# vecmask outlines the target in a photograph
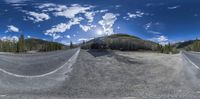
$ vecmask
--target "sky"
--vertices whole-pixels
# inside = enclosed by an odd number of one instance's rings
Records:
[[[172,43],[195,39],[200,37],[200,0],[0,0],[0,40],[18,40],[18,37],[22,34],[24,34],[25,38],[37,38],[45,40],[59,42],[65,44],[69,44],[70,40],[75,43],[80,43],[84,40],[89,40],[94,38],[117,33],[124,33],[136,36],[146,40],[150,40],[162,44]]]

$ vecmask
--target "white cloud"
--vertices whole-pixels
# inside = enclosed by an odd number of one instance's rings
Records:
[[[121,7],[121,5],[117,5],[114,7],[119,8]]]
[[[26,1],[30,1],[28,0],[3,0],[7,3],[22,3]]]
[[[9,32],[19,32],[19,29],[16,27],[12,25],[8,25],[7,28],[8,26],[8,31],[7,29],[6,33]]]
[[[4,36],[0,38],[2,41],[12,41],[16,42],[20,39],[16,36]]]
[[[82,30],[86,32],[90,30],[90,26],[79,25],[81,26],[79,27],[83,29]]]
[[[68,24],[64,23],[61,23],[55,26],[53,26],[53,28],[46,31],[47,34],[51,33],[49,34],[54,33],[60,33],[64,32],[69,29],[71,28],[71,26],[81,23],[79,22],[84,19],[81,17],[78,18],[74,18],[71,20],[70,20]]]
[[[87,32],[93,28],[97,26],[93,25],[80,25],[82,24],[79,25],[81,29],[85,32]]]
[[[167,37],[162,35],[163,36],[161,36],[157,38],[159,42],[164,42],[168,41],[168,38]]]
[[[94,22],[95,14],[99,12],[93,11],[92,12],[92,8],[94,8],[94,6],[88,5],[82,6],[78,4],[71,4],[70,6],[54,4],[55,3],[47,3],[40,5],[38,8],[42,10],[42,11],[54,13],[52,14],[56,17],[61,16],[59,17],[64,17],[70,20],[69,21],[68,23],[61,23],[52,27],[51,29],[45,31],[45,35],[53,36],[54,35],[57,33],[62,33],[68,30],[74,25],[79,25],[79,26],[83,31],[87,32],[93,28],[97,26],[96,25],[92,25],[93,20]],[[84,24],[84,25],[80,22],[85,19],[86,21],[87,19],[87,23]],[[102,12],[104,11],[106,10],[102,10]]]
[[[59,11],[60,12],[66,10],[68,7],[64,5],[60,5],[52,3],[46,3],[41,5],[37,8],[42,9],[43,12],[48,12],[55,11]]]
[[[108,13],[107,13],[102,17],[103,19],[99,21],[99,23],[103,28],[103,30],[104,34],[109,35],[114,33],[113,30],[113,26],[115,22],[117,19],[118,14]]]
[[[182,6],[178,5],[175,5],[177,6],[168,7],[168,9],[172,10],[175,9],[176,9]]]
[[[84,14],[84,15],[88,20],[89,23],[93,22],[95,14],[98,12],[94,11],[91,11],[91,8],[95,7],[93,6],[82,6],[78,4],[73,4],[70,6],[63,5],[59,5],[51,3],[45,3],[47,4],[43,4],[38,7],[38,8],[42,9],[43,12],[47,12],[54,11],[53,14],[56,16],[61,16],[65,17],[69,19],[76,17],[76,15],[80,14]]]
[[[87,11],[88,10],[92,8],[92,6],[87,7],[83,7],[83,6],[77,4],[73,4],[73,5],[70,6],[72,7],[67,7],[69,8],[62,10],[64,11],[55,12],[54,15],[57,16],[63,16],[67,18],[73,18],[78,14],[82,13],[86,13]]]
[[[162,30],[162,24],[158,22],[154,23],[152,22],[150,22],[146,24],[145,23],[144,27],[147,32],[150,33],[157,35],[163,34],[161,32],[159,32],[161,28]]]
[[[87,22],[93,22],[95,14],[94,12],[85,12],[85,14],[86,18],[90,21]]]
[[[72,37],[69,35],[67,35],[66,38],[70,39]]]
[[[129,18],[137,18],[137,15],[136,14],[128,13],[127,14]]]
[[[151,27],[153,23],[151,22],[147,23],[144,27],[147,31],[150,27],[151,29]]]
[[[148,3],[147,2],[146,7],[150,7],[161,6],[166,5],[163,3]]]
[[[57,34],[53,34],[52,36],[54,41],[55,40],[61,38],[61,36]]]
[[[57,25],[52,27],[52,28],[46,31],[46,35],[47,34],[59,33],[60,31],[60,33],[64,32],[68,29],[70,29],[71,25],[72,24],[61,23]]]
[[[43,9],[44,8],[51,7],[55,7],[57,5],[53,3],[45,3],[41,5],[37,8]]]
[[[93,39],[95,38],[81,38],[77,40],[80,42],[84,41],[88,41]]]
[[[41,5],[40,5],[36,8],[38,8],[43,12],[48,13],[46,12],[51,13],[56,17],[65,17],[70,22],[62,23],[58,24],[53,26],[49,29],[44,32],[45,35],[52,36],[53,38],[57,37],[58,39],[57,35],[61,35],[61,33],[65,32],[70,29],[71,29],[72,26],[77,25],[85,32],[87,32],[97,26],[95,25],[93,25],[93,23],[96,13],[103,13],[108,11],[107,9],[101,10],[96,10],[92,9],[96,6],[88,5],[86,5],[72,4],[68,6],[69,5],[63,5],[51,3],[46,3]],[[103,19],[101,24],[103,25],[104,23],[104,30],[110,32],[106,34],[113,33],[113,29],[111,29],[113,25],[116,20],[115,19],[116,15],[112,14],[115,16],[113,19],[115,20],[110,19],[109,21],[108,17],[106,20],[106,16],[104,16],[105,18]],[[66,37],[65,34],[63,37],[59,37],[61,38]],[[107,15],[109,15],[108,13]],[[107,25],[108,23],[109,25]],[[110,26],[108,27],[106,26]],[[111,28],[109,29],[107,28]]]
[[[122,17],[126,20],[129,20],[133,18],[134,19],[143,17],[145,14],[146,13],[139,11],[134,12],[136,13],[132,13],[128,12],[127,15],[129,16],[126,17]]]
[[[162,35],[151,39],[150,40],[157,42],[160,44],[165,45],[169,43],[169,40],[166,36]]]
[[[98,11],[101,13],[108,12],[108,10],[106,9]]]
[[[49,15],[44,13],[30,12],[24,11],[27,13],[25,14],[31,15],[26,18],[35,22],[34,23],[42,21],[49,20],[50,18],[50,16]]]
[[[151,31],[151,30],[147,32],[158,35],[162,33],[155,31]]]
[[[65,32],[65,31],[70,29],[71,27],[71,26],[75,25],[80,24],[80,21],[84,19],[81,17],[77,17],[79,18],[74,18],[69,21],[69,23],[61,23],[52,27],[51,29],[45,31],[45,35],[48,35],[53,37],[54,39],[55,37],[58,38],[58,35],[57,37],[58,33],[62,33]]]

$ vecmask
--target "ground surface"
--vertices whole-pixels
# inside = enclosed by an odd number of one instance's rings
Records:
[[[65,63],[76,51],[78,49],[73,49],[75,50],[62,51],[50,52],[46,53],[30,54],[0,54],[0,68],[7,71],[15,74],[24,75],[30,75],[28,76],[39,75],[44,74],[50,72],[54,70]]]
[[[105,98],[113,98],[122,99],[116,97],[127,97],[125,99],[144,99],[142,98],[149,99],[199,99],[200,93],[200,88],[197,75],[198,71],[194,68],[191,65],[181,54],[171,55],[162,54],[147,52],[133,52],[107,51],[81,50],[77,57],[77,58],[72,59],[77,61],[72,64],[72,71],[68,73],[64,72],[70,68],[67,68],[49,76],[40,78],[19,78],[7,76],[2,73],[0,76],[0,93],[4,99],[12,99],[13,97],[17,98],[28,99],[35,99],[39,98],[43,99],[72,98],[96,98],[100,99]]]

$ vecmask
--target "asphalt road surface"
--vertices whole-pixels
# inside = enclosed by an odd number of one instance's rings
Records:
[[[50,72],[56,69],[65,64],[67,60],[73,56],[71,55],[74,55],[77,50],[78,49],[74,49],[70,50],[60,51],[44,53],[32,54],[0,54],[0,69],[9,73],[18,74],[16,75],[32,76],[45,74]]]
[[[192,65],[197,69],[200,70],[200,53],[193,52],[189,52],[183,51],[182,53],[188,62]]]
[[[17,65],[14,70],[12,67],[7,68],[7,71],[18,74],[19,75],[30,76],[32,77],[20,77],[9,75],[0,70],[0,99],[70,99],[81,98],[88,99],[96,98],[99,99],[108,99],[112,98],[123,99],[199,99],[200,95],[200,72],[193,64],[200,66],[198,63],[199,61],[200,54],[195,54],[188,52],[183,52],[183,54],[178,54],[172,55],[156,53],[146,52],[132,52],[110,51],[82,50],[76,49],[72,49],[74,50],[35,54],[9,55],[1,54],[0,56],[4,58],[5,57],[14,60],[9,63],[10,64],[14,62]],[[41,65],[43,67],[33,68],[35,72],[28,73],[26,70],[18,70],[18,68],[23,68],[21,67],[26,66],[25,63],[19,63],[20,67],[16,62],[22,60],[22,58],[26,59],[27,56],[26,64],[28,64],[27,70],[28,69],[35,65],[28,65],[31,64],[38,64],[37,61],[42,62],[41,60],[45,61],[45,57],[51,60]],[[56,69],[59,70],[48,75],[36,77],[35,76],[44,74]],[[61,61],[55,59],[59,58],[62,59],[63,57],[67,57]],[[33,63],[28,57],[34,57]],[[18,60],[12,57],[16,57],[21,57]],[[44,64],[49,64],[47,68]],[[8,59],[4,59],[4,61],[8,61]],[[6,69],[4,65],[1,67]]]

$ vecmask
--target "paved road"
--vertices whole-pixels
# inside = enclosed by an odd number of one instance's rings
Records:
[[[193,52],[189,52],[183,51],[182,53],[185,57],[189,63],[190,63],[196,68],[200,70],[200,53]]]
[[[31,76],[40,75],[51,72],[52,71],[56,69],[65,64],[68,59],[72,57],[72,55],[74,55],[77,50],[78,49],[74,49],[70,50],[60,51],[44,53],[34,54],[0,54],[0,69],[4,70],[4,71],[19,75]]]

